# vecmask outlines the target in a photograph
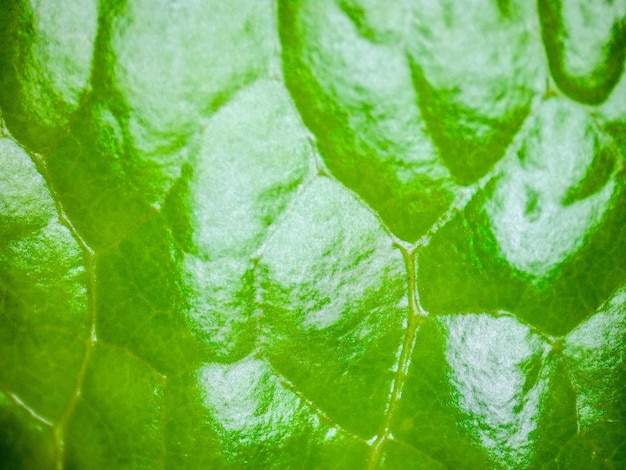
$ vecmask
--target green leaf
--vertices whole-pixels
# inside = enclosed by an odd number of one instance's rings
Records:
[[[597,104],[604,101],[618,82],[622,73],[626,53],[623,44],[626,39],[626,7],[623,2],[586,2],[578,0],[570,2],[539,0],[538,5],[542,36],[546,49],[548,63],[555,80],[560,88],[572,98],[584,103]]]
[[[14,469],[204,468],[505,469],[610,469],[626,467],[626,92],[624,2],[480,0],[452,2],[358,0],[118,2],[5,1],[0,22],[0,467]]]
[[[405,240],[414,241],[426,232],[454,200],[455,188],[448,170],[438,156],[435,146],[426,133],[411,78],[410,68],[403,51],[396,47],[372,42],[360,36],[357,27],[334,1],[283,2],[278,6],[279,26],[283,48],[285,81],[306,124],[316,137],[316,143],[328,168],[339,180],[358,194],[376,211],[395,234]]]
[[[48,151],[69,122],[79,106],[82,95],[89,90],[89,77],[98,25],[98,3],[91,0],[80,0],[62,8],[60,2],[29,2],[25,0],[4,2],[2,9],[2,20],[0,24],[0,61],[2,68],[0,83],[0,98],[4,115],[13,122],[12,132],[29,146],[38,151]]]

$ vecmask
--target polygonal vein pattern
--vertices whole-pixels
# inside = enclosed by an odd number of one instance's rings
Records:
[[[9,468],[619,468],[626,465],[626,293],[626,200],[624,162],[626,143],[625,13],[622,2],[540,2],[472,0],[469,4],[374,0],[270,1],[94,2],[34,4],[10,0],[0,33],[0,464]]]

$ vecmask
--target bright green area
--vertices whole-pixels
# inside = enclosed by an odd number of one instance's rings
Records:
[[[427,135],[404,51],[397,47],[373,42],[361,36],[358,28],[333,0],[303,2],[281,2],[278,13],[280,36],[283,46],[284,78],[305,123],[315,136],[317,145],[327,167],[336,177],[365,200],[381,217],[390,230],[404,240],[415,241],[435,222],[454,200],[456,189],[449,171],[438,156],[436,147]]]
[[[0,468],[17,469],[257,468],[262,469],[617,469],[626,467],[626,135],[626,4],[622,1],[476,1],[290,0],[76,2],[5,0],[0,21]]]
[[[98,30],[98,6],[95,0],[79,0],[68,4],[62,1],[31,2],[27,0],[3,2],[0,26],[0,62],[3,66],[0,81],[0,94],[3,115],[12,121],[12,132],[23,142],[37,151],[49,151],[67,126],[80,104],[83,94],[89,90],[89,81],[95,41]]]
[[[548,54],[547,58],[552,75],[560,88],[567,94],[583,103],[598,104],[605,100],[621,77],[626,50],[623,45],[626,40],[626,3],[618,1],[608,1],[587,2],[583,0],[568,1],[556,0],[538,0],[538,7],[542,37]]]

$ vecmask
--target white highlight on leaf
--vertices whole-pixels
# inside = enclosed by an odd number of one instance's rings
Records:
[[[542,396],[549,386],[546,368],[541,364],[550,347],[526,327],[510,317],[496,318],[483,314],[479,315],[449,316],[443,320],[449,331],[446,354],[451,373],[451,381],[457,392],[455,396],[459,406],[467,413],[468,424],[480,434],[481,443],[496,461],[506,465],[516,461],[521,469],[532,451],[530,435],[537,428]],[[537,377],[527,384],[529,371],[534,365],[537,369]]]
[[[234,364],[208,364],[199,369],[198,380],[204,392],[205,405],[223,428],[229,433],[237,433],[242,444],[253,443],[261,435],[267,440],[280,442],[288,436],[292,427],[292,422],[296,417],[300,404],[296,396],[282,386],[266,364],[260,360],[248,357]]]
[[[570,203],[564,202],[569,190],[581,182],[587,171],[591,171],[595,156],[603,145],[593,128],[592,122],[585,111],[559,100],[552,100],[545,104],[526,131],[527,135],[513,151],[518,154],[519,159],[513,160],[498,181],[492,196],[485,205],[498,245],[508,262],[516,268],[539,278],[545,277],[567,257],[579,249],[597,224],[601,222],[614,190],[614,183],[611,179],[595,193]]]

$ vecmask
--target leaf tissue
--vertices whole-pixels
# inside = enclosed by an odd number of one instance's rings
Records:
[[[0,8],[0,467],[8,469],[495,469],[622,469],[626,467],[626,7],[624,0],[397,0],[72,0],[2,0]]]

